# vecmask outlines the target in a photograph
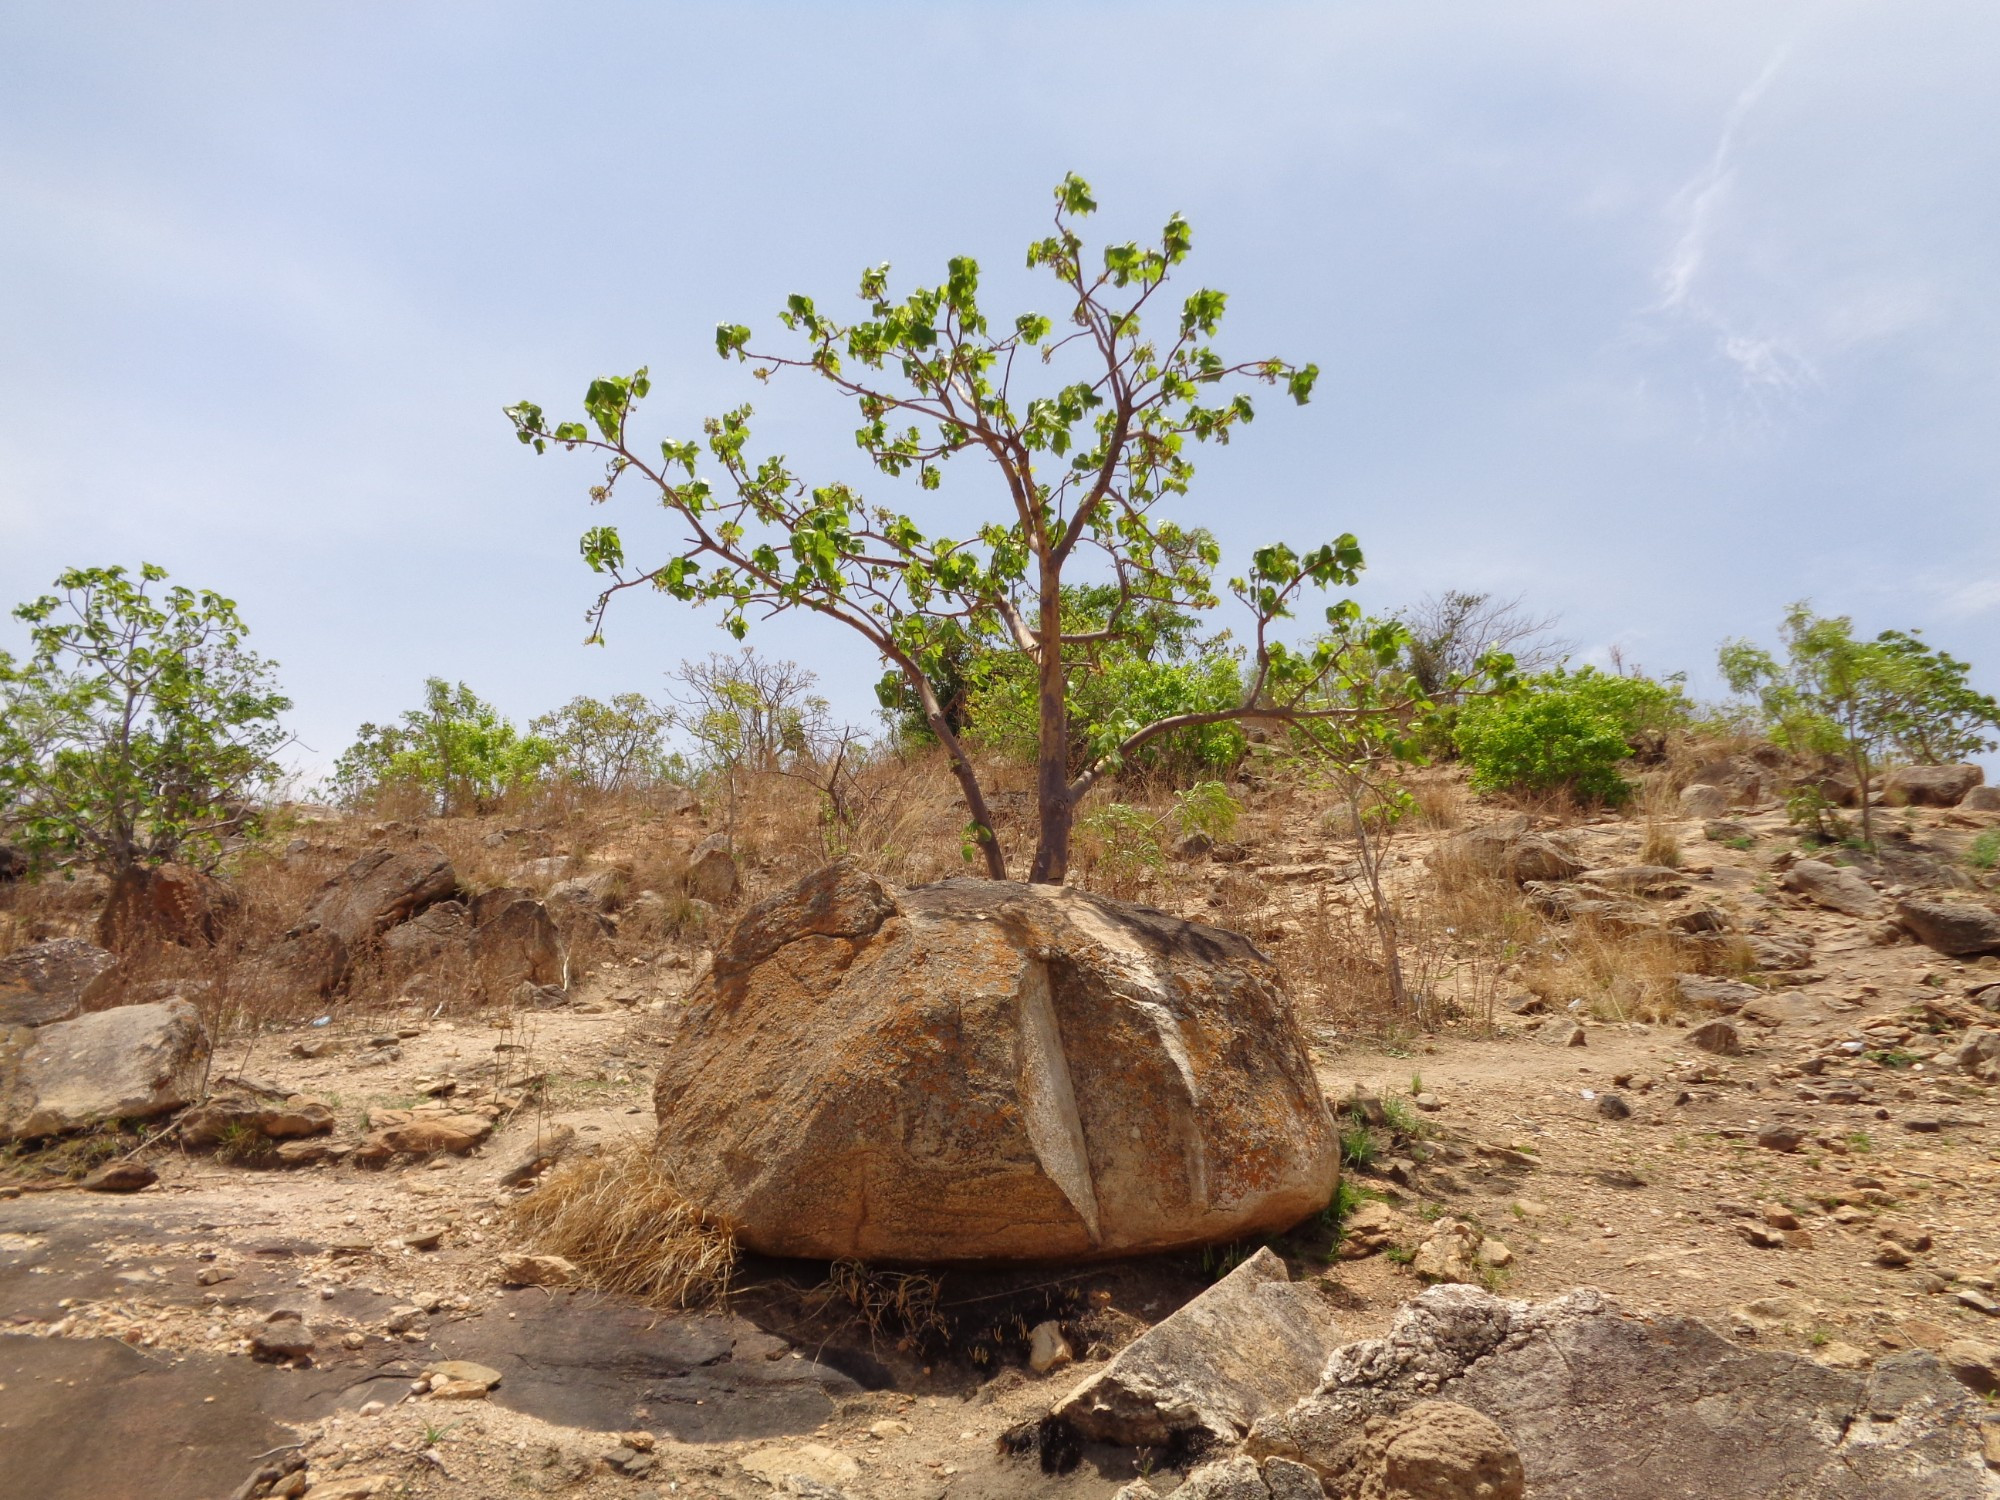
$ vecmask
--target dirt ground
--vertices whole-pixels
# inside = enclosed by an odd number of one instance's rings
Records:
[[[1163,1456],[1097,1450],[1061,1479],[996,1449],[1003,1431],[1034,1419],[1112,1349],[1198,1291],[1219,1265],[1199,1257],[995,1277],[947,1276],[931,1291],[958,1331],[928,1343],[827,1293],[823,1267],[746,1264],[726,1313],[651,1314],[588,1292],[501,1288],[495,1272],[511,1242],[502,1172],[566,1128],[584,1151],[650,1132],[652,1072],[698,964],[664,950],[648,958],[612,957],[578,982],[569,1007],[486,1018],[388,1010],[258,1035],[218,1048],[214,1070],[329,1103],[352,1139],[372,1109],[497,1097],[514,1107],[478,1152],[369,1170],[336,1163],[280,1172],[177,1151],[158,1158],[159,1185],[126,1198],[30,1191],[0,1202],[0,1449],[49,1496],[122,1495],[120,1473],[153,1474],[155,1494],[226,1495],[274,1450],[299,1443],[316,1496],[742,1496],[815,1492],[787,1475],[879,1497],[1104,1496]],[[1992,1089],[1929,1061],[1952,1038],[1923,1026],[1925,1000],[1960,1003],[2000,965],[1958,963],[1782,893],[1772,880],[1783,820],[1765,814],[1742,850],[1680,825],[1686,885],[1751,931],[1810,942],[1809,965],[1759,977],[1765,994],[1736,1019],[1745,1053],[1719,1057],[1689,1045],[1699,1011],[1628,1021],[1565,1008],[1515,1015],[1503,976],[1492,1011],[1387,1041],[1318,1026],[1315,1054],[1329,1098],[1387,1102],[1373,1165],[1350,1178],[1389,1211],[1379,1252],[1345,1260],[1312,1228],[1279,1242],[1298,1276],[1320,1279],[1344,1335],[1374,1334],[1420,1285],[1405,1262],[1439,1218],[1464,1220],[1506,1248],[1486,1278],[1505,1295],[1536,1298],[1591,1284],[1636,1307],[1696,1312],[1735,1338],[1845,1363],[2000,1330],[2000,1146]],[[78,1362],[112,1344],[161,1390],[143,1430],[50,1420],[108,1374]],[[251,1359],[249,1339],[275,1306],[303,1310],[316,1346],[297,1370]],[[410,1390],[428,1362],[481,1360],[503,1376],[484,1400],[446,1401]],[[1059,1317],[1084,1347],[1080,1363],[1039,1377],[1025,1367],[1027,1326]],[[1580,831],[1593,864],[1633,863],[1641,831],[1629,820]],[[1259,845],[1231,877],[1311,863],[1316,835]],[[1943,850],[1972,829],[1963,815],[1907,815],[1906,823]],[[1270,879],[1269,924],[1314,896],[1312,883]],[[244,1420],[206,1437],[200,1423],[219,1403]],[[1775,1125],[1796,1126],[1782,1150],[1758,1142]]]

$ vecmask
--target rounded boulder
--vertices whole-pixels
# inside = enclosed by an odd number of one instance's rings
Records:
[[[1242,936],[1071,889],[964,878],[896,892],[844,861],[753,907],[726,937],[684,1012],[657,1079],[658,1149],[682,1191],[761,1254],[894,1262],[992,1262],[1085,1259],[1217,1244],[1290,1227],[1329,1202],[1338,1174],[1338,1139],[1291,1006],[1272,963]]]

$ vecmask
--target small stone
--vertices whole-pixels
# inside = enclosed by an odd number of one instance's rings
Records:
[[[1689,1031],[1686,1040],[1693,1047],[1721,1056],[1736,1056],[1743,1052],[1740,1034],[1734,1024],[1717,1018]]]
[[[2000,1394],[2000,1345],[1973,1339],[1954,1339],[1944,1344],[1938,1352],[1941,1359],[1954,1376],[1972,1389],[1983,1394]]]
[[[445,1230],[441,1227],[423,1229],[402,1236],[398,1243],[404,1248],[417,1251],[428,1251],[437,1249],[441,1244]]]
[[[1588,1041],[1585,1029],[1580,1025],[1575,1025],[1569,1031],[1562,1045],[1571,1048],[1578,1048],[1585,1047]]]
[[[1867,1353],[1853,1344],[1840,1340],[1832,1340],[1817,1350],[1816,1357],[1819,1362],[1832,1368],[1846,1370],[1859,1370],[1867,1367],[1873,1362]]]
[[[406,1304],[392,1307],[385,1319],[385,1327],[391,1334],[403,1334],[419,1327],[425,1322],[426,1315],[421,1307]]]
[[[1758,1131],[1757,1144],[1763,1148],[1783,1152],[1795,1152],[1808,1138],[1808,1132],[1797,1125],[1780,1122],[1765,1126]]]
[[[564,1257],[545,1254],[516,1254],[503,1257],[500,1268],[500,1279],[503,1285],[557,1288],[575,1285],[580,1279],[578,1268]]]
[[[1908,1250],[1892,1240],[1885,1239],[1878,1244],[1875,1258],[1878,1264],[1891,1268],[1901,1268],[1911,1264],[1913,1258]]]
[[[1435,1094],[1424,1092],[1414,1096],[1413,1102],[1418,1109],[1428,1112],[1436,1112],[1442,1110],[1444,1104]]]
[[[127,1193],[139,1191],[158,1182],[157,1172],[148,1164],[130,1161],[116,1161],[101,1167],[87,1176],[80,1185],[87,1191],[110,1193]]]
[[[1779,1249],[1786,1248],[1788,1243],[1784,1232],[1772,1229],[1760,1224],[1738,1224],[1738,1229],[1746,1241],[1754,1247],[1762,1249]]]
[[[353,1477],[341,1476],[313,1480],[308,1490],[309,1500],[368,1500],[389,1490],[393,1482],[390,1476],[380,1474]]]
[[[1596,1104],[1597,1112],[1601,1117],[1611,1120],[1623,1120],[1631,1117],[1632,1109],[1624,1097],[1616,1093],[1605,1093],[1599,1097]]]
[[[1477,1252],[1477,1258],[1480,1263],[1490,1268],[1499,1269],[1510,1265],[1514,1258],[1511,1249],[1502,1242],[1490,1236],[1482,1240]]]
[[[1877,1231],[1884,1239],[1892,1241],[1912,1252],[1919,1253],[1930,1250],[1933,1245],[1932,1235],[1921,1227],[1906,1220],[1886,1218],[1878,1222]]]
[[[874,1422],[868,1430],[871,1437],[879,1441],[887,1440],[894,1437],[912,1435],[913,1429],[909,1423],[900,1419],[889,1418]]]
[[[1782,1205],[1775,1204],[1766,1206],[1763,1210],[1763,1219],[1767,1226],[1782,1230],[1798,1230],[1802,1228],[1801,1222],[1794,1211]]]
[[[1074,1359],[1073,1350],[1065,1338],[1058,1322],[1050,1320],[1038,1324],[1031,1330],[1029,1364],[1037,1374],[1044,1374],[1072,1363]]]
[[[432,1379],[434,1391],[437,1379],[478,1383],[484,1388],[490,1388],[502,1383],[502,1374],[496,1370],[474,1362],[462,1360],[445,1360],[425,1367],[422,1373]]]
[[[447,1379],[441,1382],[433,1378],[429,1393],[432,1400],[472,1400],[485,1399],[490,1386],[477,1380]]]
[[[315,1342],[300,1313],[294,1310],[281,1309],[272,1313],[251,1336],[252,1357],[269,1361],[279,1361],[309,1357],[315,1346]]]
[[[2000,1304],[1982,1292],[1969,1288],[1961,1288],[1956,1294],[1955,1299],[1959,1304],[1989,1317],[2000,1316]]]
[[[357,1409],[357,1415],[365,1418],[379,1415],[386,1410],[386,1404],[379,1400],[370,1400]]]

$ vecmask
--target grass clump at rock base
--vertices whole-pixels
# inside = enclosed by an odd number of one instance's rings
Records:
[[[707,1218],[680,1193],[644,1142],[637,1142],[559,1167],[512,1211],[515,1227],[537,1250],[567,1258],[599,1290],[630,1296],[658,1307],[686,1308],[719,1304],[727,1295],[737,1259],[737,1246],[728,1231]]]

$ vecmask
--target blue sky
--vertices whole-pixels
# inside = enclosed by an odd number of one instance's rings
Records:
[[[1196,231],[1190,278],[1231,292],[1229,350],[1316,361],[1326,373],[1310,408],[1272,401],[1240,442],[1206,457],[1185,517],[1215,527],[1236,562],[1259,542],[1357,533],[1370,557],[1363,602],[1386,609],[1446,587],[1524,594],[1595,660],[1609,649],[1712,692],[1714,646],[1726,635],[1770,636],[1785,602],[1804,596],[1868,629],[1920,626],[2000,690],[2000,91],[2000,8],[1972,2],[1647,4],[983,5],[38,4],[0,3],[0,602],[31,597],[66,564],[148,560],[235,597],[294,698],[303,765],[330,761],[360,723],[412,706],[428,673],[463,679],[521,719],[581,692],[660,691],[666,668],[728,642],[669,600],[622,600],[605,650],[580,645],[593,581],[576,557],[589,464],[520,450],[499,411],[524,395],[567,413],[591,375],[651,364],[658,431],[693,434],[701,416],[753,395],[770,438],[806,473],[852,474],[851,413],[807,390],[761,393],[711,352],[717,320],[759,328],[795,289],[837,306],[865,264],[935,280],[948,254],[979,256],[996,311],[1054,307],[1020,260],[1068,169],[1098,188],[1100,234],[1142,235],[1179,209]],[[811,665],[849,718],[868,719],[877,667],[824,626],[781,621],[752,639]]]

